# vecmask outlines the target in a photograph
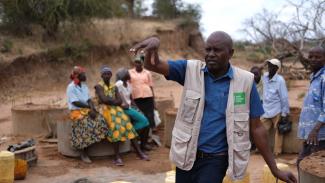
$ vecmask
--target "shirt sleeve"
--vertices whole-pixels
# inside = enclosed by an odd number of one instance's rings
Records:
[[[264,112],[260,98],[257,90],[255,82],[254,83],[251,90],[250,97],[250,117],[251,119],[258,118],[264,114]]]
[[[118,80],[115,84],[115,85],[119,90],[120,88],[123,84],[124,83],[120,80]]]
[[[320,116],[319,114],[318,120],[319,122],[324,123],[325,123],[325,106],[324,108],[325,104],[325,87],[324,89],[325,85],[325,75],[320,76],[322,77],[321,84],[322,88],[321,86],[321,98],[322,102]]]
[[[289,105],[288,96],[288,92],[285,81],[282,77],[280,84],[279,93],[280,93],[281,107],[281,115],[284,116],[288,115],[289,113]]]
[[[173,61],[169,60],[168,62],[169,68],[169,72],[167,77],[166,75],[166,79],[168,80],[172,80],[177,82],[182,85],[184,85],[185,78],[187,65],[187,60],[181,60]]]
[[[68,101],[71,103],[79,101],[79,99],[75,92],[74,92],[73,88],[69,86],[67,90],[67,93]]]

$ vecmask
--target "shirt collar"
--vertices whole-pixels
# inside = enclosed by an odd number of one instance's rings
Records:
[[[223,78],[227,78],[225,77],[232,79],[233,79],[233,75],[234,75],[232,66],[229,64],[229,66],[228,70],[225,75],[218,77],[220,78],[215,78],[208,70],[207,66],[206,66],[201,70],[205,71],[203,72],[209,74],[215,81],[218,80],[222,79]]]
[[[278,74],[277,73],[271,78],[273,79],[269,79],[269,73],[267,73],[269,72],[265,73],[265,78],[266,76],[267,81],[272,82],[278,81],[277,80]]]
[[[79,88],[79,89],[84,87],[86,85],[85,82],[81,82],[80,85],[79,87],[79,85],[74,83],[75,82],[72,82],[74,87]]]
[[[320,76],[322,72],[323,73],[325,69],[325,66],[324,66],[315,74],[311,74],[311,78],[310,79],[312,80]]]

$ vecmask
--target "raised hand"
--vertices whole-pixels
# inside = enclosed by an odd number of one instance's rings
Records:
[[[158,37],[154,36],[153,36],[151,37],[150,37],[140,42],[131,48],[129,51],[135,54],[137,54],[138,51],[141,50],[141,53],[149,52],[158,50],[158,49],[160,45],[160,39]]]

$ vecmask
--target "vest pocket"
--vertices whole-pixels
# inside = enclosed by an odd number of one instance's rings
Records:
[[[234,143],[233,165],[234,167],[233,173],[234,171],[234,176],[239,178],[245,175],[245,172],[248,164],[250,153],[251,144],[248,140],[248,142],[238,143]]]
[[[238,143],[249,142],[249,114],[247,113],[234,113],[234,143]]]
[[[183,107],[181,115],[182,118],[185,122],[192,123],[194,122],[195,115],[199,104],[200,99],[200,95],[198,92],[191,90],[187,90],[185,96]]]
[[[191,138],[191,135],[175,127],[174,128],[172,132],[172,138],[171,149],[172,159],[177,166],[182,167],[184,166],[186,160],[186,156],[188,151],[188,145]]]

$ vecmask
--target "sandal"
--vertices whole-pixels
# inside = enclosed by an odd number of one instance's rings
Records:
[[[113,159],[113,163],[117,166],[124,166],[123,162],[121,158],[119,158],[114,160]]]
[[[150,161],[150,160],[149,156],[143,153],[139,155],[139,157],[141,160]]]

